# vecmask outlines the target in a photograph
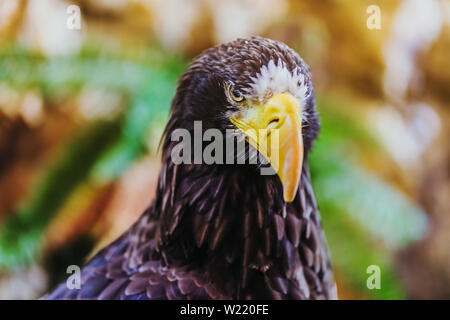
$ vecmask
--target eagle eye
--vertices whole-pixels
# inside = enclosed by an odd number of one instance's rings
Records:
[[[245,98],[244,97],[239,90],[235,89],[233,83],[229,81],[228,80],[225,84],[226,94],[227,98],[231,101],[235,103],[239,103],[243,102]]]

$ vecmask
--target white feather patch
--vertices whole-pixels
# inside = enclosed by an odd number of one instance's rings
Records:
[[[258,97],[259,98],[265,99],[271,96],[279,93],[288,92],[298,99],[301,105],[304,105],[308,97],[307,95],[309,91],[307,86],[304,80],[304,76],[298,68],[294,69],[291,73],[288,69],[283,61],[280,58],[276,64],[272,59],[267,65],[262,67],[256,77],[252,77],[251,89],[248,93],[254,98]]]

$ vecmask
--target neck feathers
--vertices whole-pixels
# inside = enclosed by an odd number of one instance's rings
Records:
[[[161,171],[156,202],[148,214],[158,223],[156,246],[166,265],[176,267],[190,264],[192,268],[208,268],[204,272],[214,279],[229,279],[226,283],[218,284],[219,289],[227,295],[243,298],[258,295],[262,298],[294,298],[329,297],[329,289],[333,282],[326,244],[320,224],[317,206],[310,183],[308,169],[306,163],[302,173],[301,184],[293,203],[284,203],[282,196],[281,185],[277,177],[262,176],[251,170],[235,170],[226,166],[176,165],[164,158]]]

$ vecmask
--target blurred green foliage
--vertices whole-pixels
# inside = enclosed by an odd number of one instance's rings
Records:
[[[405,293],[395,273],[395,263],[393,255],[395,251],[424,236],[427,228],[426,216],[420,209],[409,202],[406,197],[359,166],[355,160],[357,152],[365,152],[369,151],[382,152],[375,139],[355,118],[345,114],[337,101],[322,97],[318,102],[318,107],[321,114],[322,129],[318,140],[313,149],[309,162],[313,183],[331,253],[334,266],[353,289],[364,296],[379,299],[405,299]],[[365,272],[370,265],[378,265],[381,270],[381,290],[369,290],[366,285],[366,280],[371,274]]]
[[[13,46],[0,52],[0,82],[19,90],[32,89],[39,89],[47,100],[74,95],[86,86],[116,91],[128,99],[124,110],[119,116],[110,121],[96,121],[87,125],[72,140],[41,175],[33,189],[30,197],[13,212],[8,214],[8,218],[0,225],[0,269],[9,269],[32,262],[40,252],[41,239],[46,227],[54,216],[77,186],[88,179],[104,184],[114,180],[140,155],[146,151],[146,137],[153,120],[161,119],[160,113],[167,117],[171,99],[175,91],[177,77],[186,66],[181,59],[151,47],[137,55],[132,52],[128,55],[116,55],[89,48],[82,51],[79,55],[49,59]]]
[[[77,186],[85,180],[93,165],[102,153],[117,137],[120,129],[117,122],[103,122],[93,124],[67,145],[63,152],[48,169],[43,172],[29,199],[17,208],[16,212],[10,213],[10,217],[0,225],[0,268],[11,268],[33,261],[41,243],[40,239],[46,227],[53,217]]]

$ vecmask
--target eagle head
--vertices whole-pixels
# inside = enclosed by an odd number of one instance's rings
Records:
[[[218,129],[228,138],[227,129],[236,129],[236,133],[246,140],[251,146],[248,152],[242,153],[236,152],[235,158],[240,156],[248,161],[251,154],[252,147],[256,149],[277,173],[282,185],[284,199],[287,203],[293,201],[299,184],[304,159],[318,133],[319,122],[315,106],[314,92],[309,67],[295,51],[281,42],[259,37],[253,37],[246,39],[238,39],[209,49],[200,54],[191,64],[186,72],[181,76],[171,112],[171,119],[165,133],[166,140],[164,145],[167,150],[174,146],[168,137],[177,127],[192,131],[194,121],[202,121],[202,130]],[[260,166],[259,161],[254,167]],[[233,167],[238,170],[239,165]],[[247,165],[244,170],[249,170]]]

